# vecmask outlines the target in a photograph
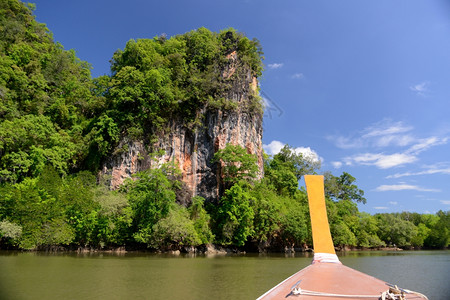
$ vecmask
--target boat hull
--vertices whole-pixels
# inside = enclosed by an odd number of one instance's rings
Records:
[[[386,282],[343,265],[339,263],[314,263],[296,273],[261,296],[258,300],[281,299],[308,299],[313,300],[352,299],[375,299],[380,298],[383,292],[387,291],[389,287]],[[292,291],[294,287],[298,290],[309,291],[328,294],[327,296],[315,295],[297,294]],[[406,294],[404,299],[425,299],[416,294]],[[343,295],[351,297],[342,297]],[[334,294],[340,296],[332,296]]]

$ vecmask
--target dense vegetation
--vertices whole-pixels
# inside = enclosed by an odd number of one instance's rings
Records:
[[[170,164],[136,174],[135,178],[126,182],[119,191],[111,191],[102,184],[97,184],[97,178],[85,170],[62,178],[53,167],[45,167],[39,176],[13,184],[1,185],[0,228],[2,246],[17,246],[24,249],[45,248],[52,246],[90,247],[96,249],[122,246],[168,250],[214,243],[228,246],[280,250],[287,246],[303,247],[312,244],[306,194],[303,189],[298,189],[298,178],[304,175],[298,168],[315,171],[315,166],[286,146],[280,153],[266,160],[265,166],[266,176],[260,181],[255,181],[250,168],[248,172],[241,168],[241,172],[228,172],[226,180],[231,184],[217,205],[205,203],[202,197],[193,197],[191,206],[185,207],[177,204],[175,194],[180,185],[175,179],[179,169]],[[357,188],[351,175],[343,173],[339,178],[328,173],[325,180],[328,214],[332,233],[336,246],[375,248],[384,246],[442,248],[448,246],[449,241],[450,213],[439,211],[436,215],[403,212],[371,215],[359,212],[355,201],[365,201],[362,191]],[[232,165],[254,159],[251,155],[232,146],[218,152],[218,157]]]
[[[237,69],[250,72],[256,77],[262,73],[261,50],[257,40],[251,40],[231,28],[216,34],[203,28],[167,39],[163,36],[151,39],[129,40],[124,50],[115,51],[112,60],[111,75],[91,79],[89,64],[78,59],[73,51],[67,51],[59,44],[53,42],[51,34],[45,26],[35,21],[29,7],[16,0],[5,0],[0,3],[0,155],[0,182],[19,182],[28,177],[37,177],[46,165],[50,165],[63,175],[86,169],[95,171],[104,157],[111,153],[120,139],[126,137],[144,139],[151,139],[168,124],[169,120],[179,119],[191,128],[195,128],[204,114],[199,114],[199,109],[233,108],[234,102],[225,98],[232,82],[237,77],[246,75],[236,71],[231,78],[223,78],[222,73],[228,62],[227,55],[235,51],[239,57]],[[252,95],[254,99],[253,111],[259,114],[262,108],[257,95]]]
[[[216,153],[214,160],[222,162],[226,190],[217,204],[207,203],[200,197],[194,197],[188,207],[176,203],[176,193],[180,187],[178,168],[170,163],[137,174],[117,191],[110,191],[105,182],[106,178],[94,176],[103,158],[115,149],[119,140],[124,138],[155,139],[157,131],[163,131],[170,120],[177,119],[193,129],[200,123],[199,109],[235,109],[235,103],[226,97],[232,78],[223,78],[221,74],[228,61],[225,57],[235,51],[239,57],[237,70],[247,71],[258,77],[262,72],[261,51],[258,43],[231,29],[216,33],[202,28],[169,39],[164,36],[128,42],[125,48],[113,54],[111,75],[92,79],[89,64],[78,59],[73,51],[66,51],[59,43],[54,43],[51,34],[45,26],[36,22],[32,14],[32,5],[26,5],[16,0],[0,1],[0,248],[45,249],[49,247],[88,248],[101,249],[125,246],[129,248],[176,249],[213,243],[235,247],[283,249],[287,246],[303,247],[312,245],[306,194],[298,185],[303,174],[318,172],[319,167],[286,146],[279,154],[265,158],[265,178],[256,181],[255,157],[238,146],[229,146]],[[450,224],[449,212],[439,212],[435,215],[407,213],[369,215],[358,211],[356,202],[365,203],[364,193],[355,184],[355,178],[347,173],[337,176],[325,173],[328,213],[334,241],[337,246],[379,247],[383,246],[448,248]],[[255,95],[252,113],[261,113],[259,98]],[[245,76],[238,71],[232,76]]]

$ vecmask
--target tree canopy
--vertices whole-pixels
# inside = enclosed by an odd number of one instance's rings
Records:
[[[228,144],[225,148],[217,151],[214,156],[213,162],[219,163],[222,167],[223,180],[227,183],[229,187],[234,184],[244,180],[253,180],[257,177],[258,167],[256,163],[257,159],[255,155],[247,153],[246,149],[238,145]]]
[[[178,119],[193,130],[198,125],[202,116],[198,112],[201,108],[214,109],[233,109],[232,99],[226,99],[231,83],[250,72],[251,76],[260,76],[262,71],[262,52],[258,41],[249,39],[231,27],[218,33],[202,28],[168,38],[162,36],[149,39],[130,40],[123,50],[116,50],[111,61],[111,75],[92,79],[90,72],[91,66],[77,57],[74,50],[65,50],[62,45],[53,41],[52,34],[44,24],[38,23],[32,13],[34,6],[15,0],[4,0],[0,5],[0,182],[18,182],[28,177],[37,177],[45,165],[51,165],[62,175],[86,169],[96,171],[104,158],[110,155],[120,140],[126,137],[144,139],[151,139],[158,131],[162,131],[170,120]],[[229,78],[223,78],[223,72],[231,62],[227,57],[230,53],[236,53],[237,72]],[[255,93],[250,95],[256,105],[248,108],[254,113],[261,113],[262,109],[259,96]]]
[[[357,202],[366,203],[366,199],[364,197],[364,191],[358,188],[354,183],[356,179],[348,173],[344,171],[341,176],[337,177],[333,175],[329,172],[324,173],[325,195],[331,199],[340,200],[351,200]]]

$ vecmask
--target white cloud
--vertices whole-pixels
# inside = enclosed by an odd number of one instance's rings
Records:
[[[430,175],[437,174],[450,174],[450,167],[446,167],[448,168],[430,168],[430,169],[418,172],[412,172],[398,173],[385,177],[388,179],[394,178],[398,178],[410,176]]]
[[[268,68],[271,69],[278,69],[282,67],[283,67],[284,64],[282,63],[274,63],[272,64],[268,64]]]
[[[387,148],[391,150],[391,153],[381,152],[371,152],[354,154],[344,158],[343,160],[346,165],[364,165],[375,166],[381,169],[385,169],[400,166],[418,161],[418,155],[432,147],[448,143],[449,137],[443,137],[433,136],[425,138],[418,138],[413,136],[411,132],[414,128],[401,122],[394,122],[389,119],[385,119],[365,128],[357,134],[350,137],[340,136],[335,136],[327,137],[339,148],[344,149]],[[393,151],[392,147],[398,148]]]
[[[335,162],[331,162],[332,166],[337,169],[341,168],[343,164],[342,162],[336,161]]]
[[[388,209],[388,207],[378,206],[376,207],[374,207],[374,209],[379,210],[384,210]]]
[[[280,151],[284,146],[285,144],[279,141],[274,140],[269,144],[267,145],[263,144],[263,148],[267,154],[272,155],[274,155],[280,152]]]
[[[395,201],[390,201],[389,204],[393,205],[397,205],[399,203]]]
[[[450,205],[450,200],[441,200],[440,202],[445,205]]]
[[[382,148],[387,147],[392,145],[394,146],[398,146],[403,147],[401,146],[406,146],[414,142],[415,138],[410,135],[389,135],[385,136],[382,136],[378,138],[373,141],[374,146]]]
[[[366,153],[362,154],[359,154],[349,157],[344,158],[347,164],[347,165],[351,165],[355,164],[364,165],[375,166],[381,169],[385,169],[399,166],[417,161],[417,157],[411,155],[400,153],[396,153],[387,155],[380,153]]]
[[[309,147],[298,147],[294,149],[297,154],[301,153],[303,157],[304,158],[310,161],[315,163],[320,162],[324,161],[323,160],[316,152]]]
[[[388,119],[384,119],[384,120],[366,128],[363,132],[367,132],[361,137],[365,138],[381,136],[390,136],[394,134],[404,133],[407,132],[411,131],[414,127],[404,125],[403,122],[397,122],[393,123]]]
[[[385,119],[364,129],[355,135],[350,137],[338,136],[331,136],[327,138],[336,144],[336,146],[343,149],[373,147],[377,147],[381,148],[391,146],[398,146],[403,147],[413,143],[416,139],[409,133],[413,128],[402,123],[404,122],[393,122],[389,119]]]
[[[447,143],[448,139],[447,137],[441,138],[435,137],[431,137],[429,138],[417,140],[416,144],[411,147],[406,151],[409,153],[413,153],[417,154],[426,150],[434,146],[445,144]]]
[[[331,136],[327,137],[327,139],[335,143],[335,144],[338,148],[345,149],[360,148],[364,145],[362,140],[360,139],[354,139],[346,137],[340,136]]]
[[[296,73],[292,75],[291,78],[294,79],[303,79],[305,77],[303,73]]]
[[[425,93],[429,91],[429,87],[430,83],[429,81],[424,81],[422,82],[417,84],[409,87],[411,91],[415,92],[416,94],[421,96],[425,96]]]
[[[413,185],[405,184],[398,184],[394,185],[382,185],[376,188],[375,191],[383,192],[386,191],[396,191],[409,190],[413,190],[425,192],[438,192],[441,190],[433,189],[428,189]]]
[[[298,154],[302,154],[303,158],[315,163],[317,162],[321,162],[324,160],[317,153],[309,147],[299,147],[292,149]],[[272,155],[278,154],[285,145],[286,144],[279,141],[273,140],[272,142],[267,145],[263,143],[263,148],[267,154]]]

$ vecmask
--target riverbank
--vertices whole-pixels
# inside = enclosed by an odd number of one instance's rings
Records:
[[[283,253],[287,254],[300,253],[314,253],[313,249],[307,246],[303,248],[294,247],[266,248],[266,249],[251,247],[231,247],[215,244],[209,244],[196,247],[191,246],[183,247],[176,249],[157,249],[141,247],[127,247],[123,246],[117,247],[107,247],[103,248],[87,247],[55,246],[41,247],[37,249],[26,250],[20,249],[0,249],[2,251],[36,252],[45,253],[76,253],[80,254],[97,253],[123,254],[130,253],[148,253],[150,254],[159,253],[175,255],[185,254],[216,255],[239,254],[256,254]],[[434,250],[448,250],[447,248],[443,249],[434,249],[430,248],[426,249],[413,249],[415,248],[406,249],[395,247],[381,247],[375,248],[353,247],[334,247],[337,253],[372,251],[411,251]]]

